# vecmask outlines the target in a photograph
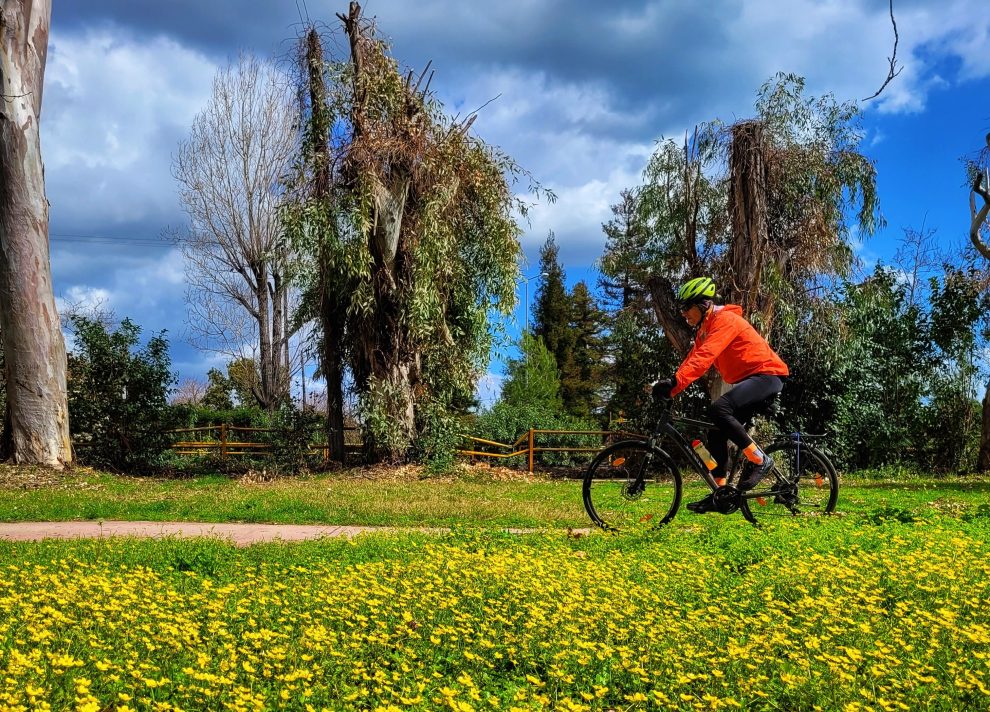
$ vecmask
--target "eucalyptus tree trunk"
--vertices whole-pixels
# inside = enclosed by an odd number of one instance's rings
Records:
[[[2,333],[7,391],[7,427],[4,435],[6,456],[15,463],[38,464],[61,467],[72,462],[66,392],[66,351],[53,294],[48,239],[48,211],[40,146],[39,126],[51,7],[50,1],[5,0],[0,7],[0,176],[0,329]]]
[[[732,243],[730,248],[728,281],[721,289],[723,296],[742,307],[744,316],[751,320],[756,313],[758,325],[765,334],[769,329],[769,314],[764,312],[760,297],[761,276],[769,248],[769,239],[766,148],[764,125],[758,121],[748,121],[733,125],[729,165],[730,173],[729,202],[732,230]]]
[[[319,310],[323,334],[321,360],[321,369],[326,382],[327,402],[327,436],[330,459],[345,464],[343,379],[344,375],[344,346],[347,302],[338,288],[338,280],[330,273],[328,257],[324,253],[319,260]],[[324,61],[321,39],[315,27],[311,27],[306,34],[306,69],[312,117],[313,155],[312,197],[318,200],[329,201],[332,180],[330,151],[327,143],[331,129],[327,108],[327,90],[323,74]]]
[[[371,200],[369,225],[364,229],[370,254],[376,318],[363,320],[354,339],[353,367],[355,379],[364,392],[378,388],[377,399],[388,403],[393,435],[390,443],[369,442],[370,456],[394,461],[402,458],[416,434],[415,413],[415,390],[421,381],[420,358],[402,318],[403,307],[412,285],[411,246],[404,241],[404,221],[422,128],[422,98],[408,80],[401,91],[402,108],[384,120],[366,115],[369,100],[368,87],[373,81],[372,73],[381,71],[358,3],[351,1],[348,16],[339,15],[349,40],[354,76],[354,100],[351,116],[354,144],[361,144],[366,156],[352,159],[349,170],[351,180],[367,187]],[[387,157],[379,142],[396,146]]]

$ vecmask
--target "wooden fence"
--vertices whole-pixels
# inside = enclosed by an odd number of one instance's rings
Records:
[[[274,443],[251,439],[258,433],[276,433],[277,429],[232,426],[225,424],[170,430],[170,434],[187,435],[187,439],[180,439],[173,442],[169,447],[178,454],[187,455],[217,455],[224,460],[230,456],[263,455],[272,451],[275,447]],[[308,453],[313,456],[321,456],[325,462],[330,460],[329,446],[324,443],[314,443]],[[361,451],[361,443],[345,443],[345,455]],[[344,430],[356,432],[358,428],[348,425]]]
[[[535,457],[540,452],[575,453],[597,452],[612,441],[621,438],[645,439],[644,435],[622,431],[560,430],[530,429],[511,444],[507,444],[466,435],[465,439],[476,445],[501,448],[510,452],[493,452],[480,450],[476,447],[458,450],[458,454],[474,458],[479,457],[502,459],[526,455],[529,473],[533,473]],[[573,446],[553,447],[537,445],[537,436],[560,436],[562,435],[599,436],[602,443],[594,447],[584,446]]]

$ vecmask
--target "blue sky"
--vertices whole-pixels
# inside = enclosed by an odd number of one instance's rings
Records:
[[[506,0],[496,4],[427,0],[371,0],[366,5],[402,63],[418,69],[433,60],[433,88],[452,112],[467,112],[499,96],[482,111],[473,131],[504,149],[560,197],[554,205],[537,205],[523,237],[527,275],[538,272],[537,251],[550,229],[555,232],[569,283],[597,280],[593,265],[604,243],[601,226],[622,189],[635,186],[658,137],[681,135],[697,123],[717,117],[729,121],[751,115],[757,88],[778,70],[805,75],[811,95],[832,92],[842,101],[870,96],[884,79],[893,38],[886,0],[796,0],[785,5],[773,0],[714,0],[710,3],[623,1],[607,4],[580,0]],[[100,304],[120,317],[129,316],[148,332],[168,329],[175,367],[183,378],[200,378],[225,359],[198,351],[188,344],[182,255],[159,240],[164,230],[185,224],[170,170],[172,153],[207,100],[214,72],[244,50],[285,62],[303,13],[334,31],[347,3],[224,0],[159,3],[124,0],[55,0],[42,120],[55,291],[64,304]],[[968,198],[959,157],[979,148],[990,127],[990,15],[983,0],[899,0],[895,2],[902,73],[876,101],[866,103],[864,151],[877,162],[881,207],[889,227],[863,243],[858,253],[867,265],[891,258],[904,227],[933,227],[944,244],[962,243],[968,233]]]

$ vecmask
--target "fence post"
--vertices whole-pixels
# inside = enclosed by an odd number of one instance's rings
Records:
[[[226,459],[227,453],[227,427],[226,423],[221,423],[221,459]]]
[[[529,431],[528,440],[528,451],[529,449],[528,458],[529,474],[533,474],[534,460],[534,429],[531,428]]]

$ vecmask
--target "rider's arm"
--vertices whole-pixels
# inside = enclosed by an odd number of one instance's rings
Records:
[[[677,383],[671,392],[671,396],[675,396],[707,372],[717,358],[740,332],[746,324],[745,320],[738,318],[732,318],[733,315],[723,314],[712,323],[707,334],[704,339],[693,346],[677,371],[675,376]]]

